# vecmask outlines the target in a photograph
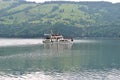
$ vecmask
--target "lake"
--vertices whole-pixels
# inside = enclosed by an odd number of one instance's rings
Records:
[[[74,42],[70,44],[42,44],[42,40],[40,39],[0,39],[0,80],[120,80],[120,40],[118,39],[82,39],[74,40]]]

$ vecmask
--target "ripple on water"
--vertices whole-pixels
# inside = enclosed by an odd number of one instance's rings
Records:
[[[74,40],[74,43],[92,43],[99,42],[96,40],[86,40],[88,39],[84,40],[85,39],[81,40],[83,39],[79,40]]]
[[[112,69],[114,70],[101,71],[93,70],[87,71],[89,70],[84,71],[74,72],[58,73],[50,73],[38,72],[34,72],[28,73],[21,75],[15,75],[9,74],[9,75],[1,73],[0,78],[0,80],[120,80],[120,70]]]

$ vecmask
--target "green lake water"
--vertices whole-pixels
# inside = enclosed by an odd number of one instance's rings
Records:
[[[41,44],[27,45],[29,44],[22,45],[0,46],[0,80],[120,80],[120,40],[118,39],[82,39],[80,40],[73,40],[75,41],[71,44]]]

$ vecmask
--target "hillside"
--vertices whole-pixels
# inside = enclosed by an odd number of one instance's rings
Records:
[[[62,34],[66,36],[75,37],[120,37],[120,3],[113,4],[109,2],[61,2],[48,2],[39,4],[31,2],[26,2],[23,0],[0,0],[0,37],[42,37],[44,33],[47,33],[51,31],[49,30],[53,30],[53,32]]]

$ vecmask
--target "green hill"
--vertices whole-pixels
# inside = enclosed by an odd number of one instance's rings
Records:
[[[67,36],[74,37],[120,37],[120,3],[113,4],[109,2],[64,2],[60,1],[55,2],[51,2],[39,3],[41,4],[30,2],[26,2],[23,0],[0,0],[0,37],[42,37],[44,33],[47,33],[51,31],[49,30],[53,30],[54,33],[59,33],[65,35],[67,38]]]

